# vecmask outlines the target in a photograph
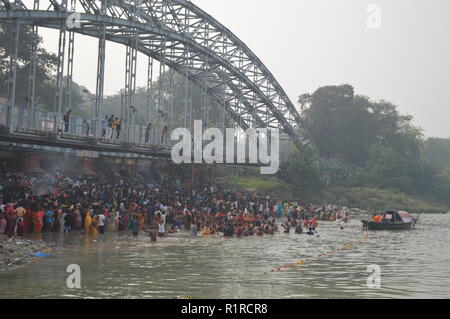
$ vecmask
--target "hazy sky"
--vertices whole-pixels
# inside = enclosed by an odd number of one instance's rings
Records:
[[[193,2],[217,19],[244,41],[271,71],[295,104],[299,94],[314,91],[322,85],[352,84],[358,93],[377,99],[388,100],[399,106],[401,112],[414,115],[416,124],[424,128],[426,136],[450,137],[450,0],[238,0],[194,0]],[[97,40],[79,36],[76,47],[74,79],[95,92],[95,80]],[[108,44],[107,51],[105,92],[110,95],[123,87],[125,50],[117,44]],[[369,15],[367,9],[370,4],[377,4],[381,9],[381,29],[369,29],[366,22]],[[55,52],[57,44],[55,31],[40,32],[44,36],[45,46]],[[146,85],[146,71],[144,62],[138,72],[138,85]]]

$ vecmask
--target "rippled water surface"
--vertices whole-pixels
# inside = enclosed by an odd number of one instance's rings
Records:
[[[360,239],[364,234],[357,219],[353,220],[344,230],[340,230],[337,224],[322,222],[319,227],[320,237],[290,234],[240,239],[226,239],[222,237],[192,238],[183,233],[151,243],[149,238],[143,235],[136,238],[122,233],[113,233],[98,237],[84,236],[80,233],[62,234],[44,234],[44,240],[57,242],[57,246],[50,256],[9,272],[0,273],[0,298],[57,298],[61,297],[88,298],[174,298],[179,297],[202,298],[450,298],[450,215],[428,215],[422,217],[415,231],[386,231],[370,232],[367,239],[350,249],[341,250],[328,256],[318,257],[321,253],[344,247],[346,243]],[[67,274],[66,267],[70,264],[78,264],[81,268],[81,289],[67,289],[66,284]],[[373,264],[381,266],[381,289],[371,289],[367,288],[367,266]],[[271,272],[271,268],[293,263],[308,259],[303,266],[290,267],[279,272]]]

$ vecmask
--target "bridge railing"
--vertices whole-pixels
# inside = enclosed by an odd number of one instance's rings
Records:
[[[69,122],[65,123],[63,119],[58,119],[57,113],[37,110],[33,110],[23,107],[14,107],[12,114],[12,133],[28,134],[39,136],[46,135],[53,132],[62,138],[83,140],[84,139],[92,139],[96,136],[100,143],[117,145],[126,144],[132,144],[139,147],[170,147],[172,144],[170,140],[171,131],[163,133],[163,129],[152,128],[146,137],[146,127],[141,125],[127,125],[122,123],[120,131],[106,126],[104,122],[96,123],[96,120],[89,120],[74,116],[70,116]],[[7,126],[7,105],[0,103],[0,125]]]

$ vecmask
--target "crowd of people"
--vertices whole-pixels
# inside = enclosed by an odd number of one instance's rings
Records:
[[[77,176],[59,173],[53,175],[31,176],[11,172],[2,175],[0,181],[0,233],[5,233],[8,237],[21,236],[31,232],[63,232],[80,231],[86,234],[98,235],[107,232],[129,231],[135,235],[148,234],[152,241],[176,232],[184,230],[195,236],[222,235],[226,237],[239,237],[272,235],[277,232],[289,233],[293,228],[297,234],[316,234],[319,221],[337,217],[338,211],[331,205],[319,207],[301,202],[286,202],[249,192],[239,192],[220,190],[214,185],[199,185],[191,189],[185,189],[180,180],[170,180],[156,176],[148,183],[141,177],[105,176]],[[285,219],[279,228],[278,222],[284,215]]]

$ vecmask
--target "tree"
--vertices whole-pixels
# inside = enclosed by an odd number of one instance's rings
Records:
[[[36,99],[39,104],[49,106],[54,104],[54,94],[50,96],[49,92],[54,91],[54,86],[51,85],[50,81],[52,77],[52,73],[56,70],[57,58],[55,54],[47,52],[45,49],[41,47],[42,42],[42,38],[38,36],[37,43],[36,84]],[[28,78],[29,70],[31,65],[30,60],[30,54],[32,42],[32,31],[30,27],[25,25],[21,25],[19,35],[20,38],[18,52],[16,90],[16,104],[19,106],[26,106],[28,101]],[[12,24],[1,23],[0,26],[0,95],[6,96],[7,92],[7,84],[9,68],[9,64],[11,53],[10,51],[12,38]]]
[[[429,138],[423,143],[422,148],[423,154],[426,159],[440,167],[442,169],[446,169],[450,167],[450,139],[433,138]]]
[[[301,152],[296,149],[294,149],[288,156],[287,160],[281,164],[278,174],[278,177],[288,184],[297,186],[296,188],[300,195],[305,196],[313,194],[321,189],[322,185],[319,173],[314,163],[314,158],[311,150],[307,149],[302,150]]]
[[[353,87],[349,85],[329,86],[320,88],[311,95],[302,95],[300,99],[301,103],[309,104],[309,108],[304,112],[306,125],[309,130],[321,156],[328,159],[339,159],[346,163],[363,168],[369,158],[370,147],[375,144],[385,145],[394,149],[403,155],[417,159],[420,157],[420,147],[422,140],[422,131],[411,124],[412,120],[411,116],[400,115],[395,105],[385,101],[373,102],[366,96],[355,95]]]

